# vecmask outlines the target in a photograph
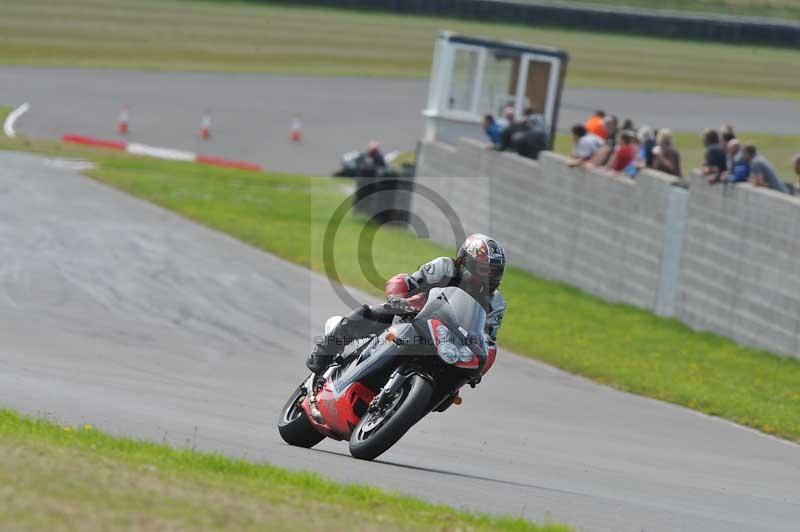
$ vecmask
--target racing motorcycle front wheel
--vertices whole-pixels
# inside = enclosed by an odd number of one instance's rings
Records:
[[[278,423],[278,429],[281,436],[285,442],[291,445],[307,448],[311,448],[326,437],[317,431],[313,426],[301,406],[302,402],[306,395],[304,389],[301,385],[293,393],[282,409]]]
[[[365,460],[373,460],[391,447],[416,423],[426,414],[433,391],[433,386],[428,380],[414,373],[407,378],[395,394],[381,402],[384,404],[371,406],[361,419],[351,435],[349,446],[350,453],[355,458]]]

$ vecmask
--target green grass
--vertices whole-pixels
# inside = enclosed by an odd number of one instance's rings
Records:
[[[736,132],[742,144],[751,143],[756,145],[760,153],[768,159],[775,167],[780,177],[786,182],[796,182],[797,178],[794,171],[793,158],[800,150],[800,135],[780,135],[744,132]],[[703,164],[705,149],[702,144],[699,133],[685,132],[674,132],[674,142],[681,154],[683,172],[685,177],[693,169],[700,168]],[[553,151],[569,156],[573,150],[571,134],[558,134]]]
[[[569,529],[555,524],[538,526],[524,520],[473,514],[360,485],[344,485],[328,481],[315,474],[289,471],[279,468],[230,458],[106,435],[86,426],[77,427],[59,426],[45,421],[25,419],[7,410],[0,410],[0,530],[70,530],[93,531],[116,530],[260,530],[283,531],[311,530],[332,531],[343,529],[372,531],[427,530],[501,530],[561,532]]]
[[[503,347],[623,390],[661,399],[726,418],[800,443],[800,360],[740,346],[714,334],[695,332],[681,324],[626,305],[611,304],[560,283],[548,281],[511,267],[504,280],[503,289],[509,308],[499,340]],[[333,211],[343,201],[342,180],[228,170],[66,147],[55,143],[1,139],[0,149],[21,149],[90,158],[99,165],[88,174],[98,180],[165,207],[270,252],[318,271],[325,271],[320,252],[322,236]],[[384,228],[378,231],[372,250],[379,278],[410,270],[434,256],[452,254],[453,250],[442,248],[399,229]],[[346,216],[335,241],[335,264],[343,282],[379,294],[383,290],[379,279],[373,284],[360,271],[358,244],[364,220],[356,216]]]
[[[0,64],[11,65],[129,68],[136,69],[290,73],[297,74],[409,77],[423,78],[429,75],[434,38],[441,29],[562,47],[571,54],[567,83],[571,87],[601,87],[792,98],[800,98],[800,55],[796,50],[706,43],[453,20],[316,8],[265,5],[251,3],[166,0],[71,0],[4,0],[0,5]]]
[[[795,0],[570,0],[563,3],[614,6],[623,6],[648,9],[686,11],[704,13],[712,13],[741,16],[769,17],[774,18],[800,20],[800,4]]]

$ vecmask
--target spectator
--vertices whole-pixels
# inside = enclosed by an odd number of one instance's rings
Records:
[[[793,160],[794,166],[794,170],[797,177],[797,186],[800,187],[800,153],[796,155],[795,155]]]
[[[618,118],[614,115],[608,115],[604,120],[604,127],[608,133],[607,140],[614,147],[616,142],[616,138],[618,133]]]
[[[499,145],[501,141],[502,128],[497,122],[491,114],[484,115],[483,123],[483,127],[484,131],[489,138],[492,144],[495,146]]]
[[[738,139],[734,137],[735,138],[730,138],[725,141],[726,161],[728,169],[732,169],[736,162],[740,160],[742,156],[741,145]]]
[[[656,137],[656,145],[653,149],[653,169],[670,174],[682,178],[680,155],[674,145],[671,129],[660,129]]]
[[[750,174],[750,162],[743,157],[740,143],[737,138],[728,139],[727,146],[727,150],[730,163],[729,166],[729,171],[725,173],[723,178],[725,181],[735,183],[748,181]]]
[[[796,175],[796,181],[787,185],[792,195],[796,195],[800,194],[800,154],[796,154],[793,159],[793,168]]]
[[[612,156],[609,164],[609,168],[616,172],[623,172],[627,166],[633,162],[636,156],[637,148],[634,144],[636,137],[633,132],[627,130],[623,130],[618,133],[617,145]]]
[[[637,159],[643,162],[644,167],[653,168],[653,158],[654,160],[653,150],[656,144],[654,132],[648,125],[642,125],[637,132],[637,136],[640,146],[640,150]]]
[[[356,172],[358,177],[375,177],[381,175],[389,168],[382,153],[378,142],[373,140],[368,143],[367,150],[359,154],[356,163]]]
[[[545,144],[549,146],[549,133],[546,121],[544,115],[538,113],[534,113],[530,118],[531,126],[533,130],[539,130],[545,133]]]
[[[723,149],[726,149],[728,142],[736,137],[733,126],[728,124],[723,124],[718,131]]]
[[[497,147],[498,150],[515,149],[515,137],[519,138],[518,134],[530,129],[529,123],[527,119],[519,120],[514,120],[513,110],[509,111],[510,108],[507,108],[506,114],[510,121],[508,126],[501,132],[501,140]]]
[[[576,166],[584,164],[590,161],[595,154],[604,144],[603,139],[596,135],[588,132],[584,125],[577,124],[571,129],[574,143],[573,157],[568,164],[571,166]]]
[[[752,144],[748,144],[744,146],[742,159],[748,162],[750,167],[750,174],[752,182],[755,186],[767,187],[774,190],[784,193],[789,194],[790,192],[786,184],[781,181],[770,162],[762,156],[758,155],[756,147]]]
[[[536,112],[533,107],[528,107],[523,110],[523,121],[528,122],[530,122],[532,118],[536,113]]]
[[[543,116],[532,112],[528,117],[528,129],[520,133],[516,134],[513,142],[518,154],[527,158],[537,159],[540,152],[548,148],[548,134],[545,121]]]
[[[584,125],[588,133],[593,134],[605,140],[608,136],[608,132],[605,128],[604,124],[605,112],[601,110],[597,110],[592,117],[588,118]]]
[[[515,112],[513,106],[506,106],[503,111],[503,118],[500,120],[498,120],[502,129],[504,129],[508,127],[516,121]]]
[[[635,131],[636,129],[634,124],[632,120],[630,119],[625,119],[620,129],[622,130]]]
[[[590,161],[590,163],[596,166],[606,166],[615,150],[619,132],[618,127],[618,118],[614,115],[608,115],[604,120],[604,126],[608,134],[606,141],[606,145],[602,148],[598,150]]]
[[[632,139],[631,145],[634,150],[634,159],[622,170],[626,175],[633,179],[635,179],[640,169],[645,168],[646,166],[646,160],[638,134],[634,131],[628,131]]]
[[[729,171],[732,167],[735,161],[730,157],[730,153],[728,149],[728,143],[736,138],[736,136],[732,125],[722,125],[718,131],[720,138],[720,144],[723,150],[727,154],[726,161],[727,168]],[[738,154],[741,156],[741,153]]]
[[[375,167],[380,168],[386,168],[387,164],[381,151],[380,150],[380,146],[378,142],[373,140],[368,143],[367,155],[372,161]]]
[[[702,170],[704,175],[708,176],[708,183],[713,184],[719,182],[723,173],[727,170],[727,157],[720,144],[720,138],[718,132],[712,129],[706,129],[703,133],[702,137],[703,143],[706,149],[704,165]]]

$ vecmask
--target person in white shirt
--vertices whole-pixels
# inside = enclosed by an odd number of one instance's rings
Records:
[[[605,145],[605,141],[600,137],[592,133],[588,133],[585,126],[577,123],[572,129],[574,145],[573,156],[569,163],[569,166],[579,166],[585,164],[592,158],[596,151]]]

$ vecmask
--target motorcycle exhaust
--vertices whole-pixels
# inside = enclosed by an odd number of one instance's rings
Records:
[[[305,385],[309,400],[309,407],[312,418],[315,422],[321,425],[324,425],[324,420],[318,408],[315,390],[315,383],[316,375],[312,373],[307,381]]]

